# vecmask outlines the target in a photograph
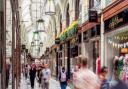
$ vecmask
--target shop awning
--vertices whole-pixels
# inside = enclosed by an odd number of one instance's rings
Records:
[[[63,41],[70,37],[71,37],[77,33],[77,29],[78,21],[74,21],[70,26],[61,32],[58,38],[60,38],[61,41]]]

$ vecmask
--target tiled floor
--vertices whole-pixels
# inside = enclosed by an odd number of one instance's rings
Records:
[[[31,89],[30,83],[28,78],[27,81],[23,76],[21,80],[21,85],[19,89]],[[53,79],[51,79],[50,82],[50,89],[60,89],[60,87],[59,82]],[[35,78],[35,85],[34,89],[42,89],[41,86],[40,88],[38,83],[37,82]],[[12,89],[11,86],[11,84],[8,89]],[[70,89],[68,86],[67,89]]]

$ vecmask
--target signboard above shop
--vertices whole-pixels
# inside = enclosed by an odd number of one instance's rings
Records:
[[[105,32],[110,32],[108,31],[116,30],[116,28],[121,27],[126,24],[128,23],[128,8],[126,9],[125,10],[121,12],[109,19],[104,22],[105,24]]]
[[[98,20],[98,16],[97,11],[91,10],[89,10],[89,22],[97,22]]]

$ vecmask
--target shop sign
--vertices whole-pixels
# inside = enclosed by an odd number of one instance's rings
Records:
[[[98,20],[98,16],[97,11],[89,10],[89,22],[97,22]]]
[[[121,12],[109,19],[104,22],[105,24],[105,32],[108,32],[116,29],[117,28],[122,26],[128,23],[128,9],[125,10]]]
[[[122,22],[123,22],[123,18],[120,18],[119,20],[118,16],[114,16],[116,17],[112,18],[111,23],[110,21],[109,27],[110,29],[114,29],[115,26]]]

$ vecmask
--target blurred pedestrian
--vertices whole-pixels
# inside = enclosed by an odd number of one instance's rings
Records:
[[[79,70],[79,65],[76,65],[74,69],[73,78],[73,84],[75,89],[76,89],[76,86],[74,85],[78,85],[76,83],[77,80],[76,77],[77,79],[76,75]]]
[[[42,66],[40,66],[42,65],[38,66],[37,72],[37,76],[39,85],[39,88],[41,84],[42,72]]]
[[[100,89],[109,89],[109,82],[107,78],[108,78],[108,67],[103,66],[100,71],[100,75],[101,85]]]
[[[28,65],[25,65],[25,79],[29,78],[28,77],[28,73],[29,69],[28,70]]]
[[[49,89],[49,82],[51,78],[51,71],[48,64],[45,64],[44,67],[45,67],[42,71],[42,85],[43,89]]]
[[[122,81],[118,81],[116,85],[110,88],[111,89],[128,89],[128,85],[127,85],[123,82]]]
[[[64,66],[63,68],[62,66],[62,69],[59,74],[59,78],[61,89],[66,89],[67,85],[67,79],[68,81],[67,73]]]
[[[34,83],[36,75],[36,66],[37,65],[33,64],[31,66],[30,73],[29,71],[30,76],[31,88],[33,89],[34,87]]]
[[[100,89],[100,82],[97,75],[92,72],[92,71],[88,69],[87,63],[89,63],[87,61],[88,59],[84,57],[82,57],[81,60],[81,68],[80,69],[76,74],[75,88],[78,89]]]

